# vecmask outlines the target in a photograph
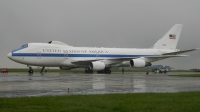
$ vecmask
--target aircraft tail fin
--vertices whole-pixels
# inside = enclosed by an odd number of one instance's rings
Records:
[[[175,24],[163,37],[156,42],[152,48],[155,49],[176,49],[176,48],[180,35],[183,25],[181,24]]]

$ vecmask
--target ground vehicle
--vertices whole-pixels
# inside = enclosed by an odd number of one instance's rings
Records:
[[[170,70],[166,69],[161,69],[163,68],[159,69],[153,69],[152,71],[155,73],[166,73]]]
[[[1,68],[1,73],[8,73],[8,69],[7,68],[3,68],[2,70]]]
[[[196,69],[195,72],[200,72],[200,69]]]

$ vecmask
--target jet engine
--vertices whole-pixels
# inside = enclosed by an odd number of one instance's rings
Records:
[[[133,67],[137,68],[141,67],[145,67],[153,65],[149,62],[147,62],[143,60],[139,59],[132,59],[130,62],[130,66]]]
[[[93,70],[104,70],[105,68],[105,63],[104,63],[100,61],[94,61],[96,62],[92,62],[89,66],[90,69]]]

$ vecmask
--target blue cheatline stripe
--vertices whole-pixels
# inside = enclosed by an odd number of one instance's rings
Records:
[[[38,53],[12,53],[12,56],[19,57],[97,57],[97,54],[58,54],[44,53],[40,53],[42,54]],[[98,54],[98,57],[107,57],[112,58],[110,57],[115,58],[117,58],[122,57],[120,58],[125,57],[123,58],[128,57],[141,57],[150,56],[154,56],[152,55],[128,55],[112,54]]]

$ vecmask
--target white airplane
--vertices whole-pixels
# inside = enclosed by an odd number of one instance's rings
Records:
[[[33,73],[33,70],[31,66],[42,66],[41,73],[42,73],[45,67],[60,67],[60,69],[69,70],[75,68],[79,68],[84,67],[86,73],[93,73],[93,70],[97,70],[98,73],[111,73],[111,67],[130,67],[128,66],[135,67],[142,67],[151,66],[151,63],[155,61],[173,57],[183,57],[188,55],[179,55],[179,54],[196,50],[198,49],[194,49],[186,50],[182,51],[176,48],[180,35],[182,28],[183,24],[175,24],[162,38],[155,43],[153,47],[144,49],[128,48],[106,48],[100,47],[102,48],[92,47],[74,47],[58,41],[51,41],[47,43],[30,43],[22,45],[20,48],[14,50],[7,55],[8,58],[16,62],[27,65],[29,68],[29,73]]]

